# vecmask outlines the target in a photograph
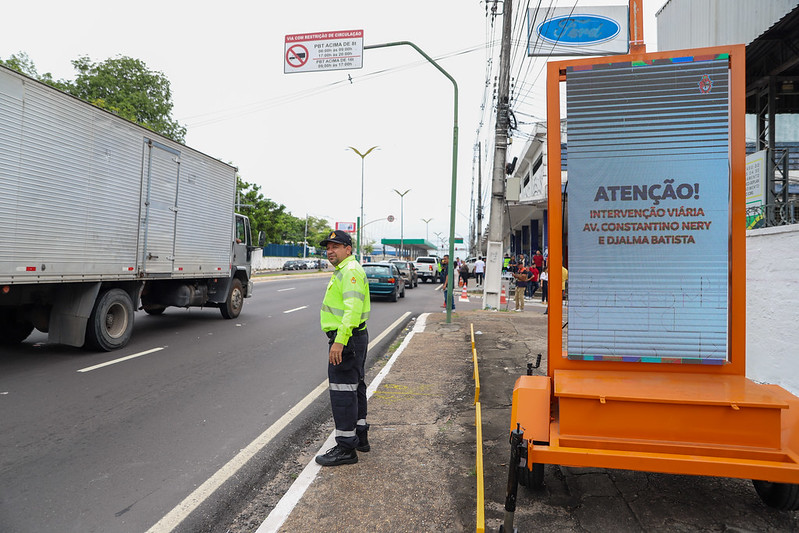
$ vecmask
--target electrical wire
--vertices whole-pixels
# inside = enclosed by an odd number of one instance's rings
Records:
[[[180,122],[185,122],[187,128],[194,129],[261,112],[271,108],[283,106],[357,82],[370,81],[387,75],[422,66],[428,64],[427,60],[423,59],[397,66],[379,70],[360,76],[341,80],[310,88],[304,90],[267,99],[243,104],[206,113],[181,117]],[[481,44],[439,56],[435,58],[436,62],[484,50],[485,45]]]

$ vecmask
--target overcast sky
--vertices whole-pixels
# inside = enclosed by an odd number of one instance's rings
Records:
[[[436,232],[449,235],[453,117],[453,84],[409,46],[364,51],[362,70],[284,74],[284,42],[286,34],[363,29],[365,45],[410,40],[439,62],[457,81],[459,93],[459,142],[456,235],[468,238],[472,188],[477,186],[475,146],[479,138],[487,147],[494,134],[492,119],[495,67],[489,67],[490,56],[498,54],[501,19],[492,24],[482,0],[433,0],[422,3],[373,0],[280,2],[182,0],[151,3],[28,0],[3,6],[4,28],[0,35],[0,58],[26,51],[41,74],[50,71],[55,78],[75,78],[70,61],[85,54],[96,62],[123,54],[144,61],[150,69],[163,72],[172,84],[175,119],[187,127],[187,145],[238,167],[243,180],[261,185],[263,195],[285,205],[294,216],[313,215],[335,221],[355,221],[360,209],[361,158],[346,147],[362,149],[380,146],[365,159],[364,214],[367,238],[400,238],[400,192],[410,189],[404,200],[404,238],[426,238],[437,244]],[[519,70],[519,88],[525,85],[523,111],[531,116],[545,117],[543,59],[538,59]],[[655,51],[654,14],[664,0],[644,0],[647,47]],[[483,158],[484,205],[488,205],[491,162]],[[627,4],[623,0],[580,1],[576,4]],[[573,7],[574,0],[557,0],[555,7]],[[515,1],[513,10],[522,12],[529,2]],[[393,223],[382,220],[389,215],[397,217]]]

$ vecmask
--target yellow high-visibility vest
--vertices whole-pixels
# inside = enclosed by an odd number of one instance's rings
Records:
[[[368,320],[370,311],[370,298],[368,285],[365,272],[354,256],[349,256],[338,264],[328,284],[320,313],[321,329],[326,332],[336,330],[335,342],[346,345],[354,329]]]

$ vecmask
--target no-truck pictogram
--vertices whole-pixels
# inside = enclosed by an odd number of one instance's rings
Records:
[[[296,44],[290,47],[289,47],[286,53],[286,61],[289,66],[297,68],[301,67],[307,63],[309,56],[307,48],[300,44]]]

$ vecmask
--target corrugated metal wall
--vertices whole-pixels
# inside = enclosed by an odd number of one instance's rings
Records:
[[[799,5],[796,0],[669,0],[656,15],[657,25],[657,42],[659,51],[673,50],[734,44],[749,44],[781,18]]]

